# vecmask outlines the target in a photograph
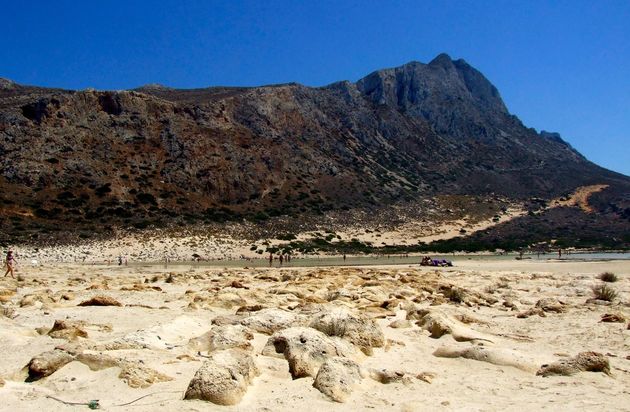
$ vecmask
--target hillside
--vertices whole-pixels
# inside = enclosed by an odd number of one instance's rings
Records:
[[[478,71],[465,62],[442,54],[426,65],[415,61],[400,67],[376,71],[354,83],[345,81],[318,88],[289,84],[247,88],[217,87],[184,91],[153,84],[130,91],[61,90],[20,85],[4,79],[0,85],[0,243],[77,235],[91,237],[111,233],[118,228],[145,228],[247,220],[263,223],[272,217],[315,219],[323,214],[356,210],[383,210],[392,205],[415,205],[439,195],[488,198],[497,197],[527,204],[533,198],[548,200],[570,193],[577,187],[598,184],[609,185],[597,198],[592,217],[605,216],[602,230],[609,226],[624,231],[630,216],[630,178],[604,169],[588,161],[555,133],[535,132],[509,113],[496,88]]]

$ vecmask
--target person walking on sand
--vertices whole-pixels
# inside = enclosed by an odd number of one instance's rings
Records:
[[[9,250],[5,259],[5,265],[7,266],[7,270],[5,273],[4,277],[5,277],[10,273],[12,278],[15,278],[14,273],[14,266],[16,262],[16,260],[14,256],[13,255],[13,251]]]
[[[273,263],[273,255],[274,254],[270,253],[269,258],[269,266],[271,267]]]

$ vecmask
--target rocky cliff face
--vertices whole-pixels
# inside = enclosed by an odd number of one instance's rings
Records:
[[[628,188],[628,178],[602,169],[586,160],[554,133],[535,133],[508,112],[496,88],[467,62],[440,55],[428,64],[413,62],[397,68],[377,71],[354,83],[340,82],[318,89],[295,84],[250,88],[219,88],[176,90],[154,84],[131,91],[72,91],[23,86],[3,79],[0,83],[0,215],[4,227],[25,228],[62,222],[77,226],[165,224],[176,219],[212,221],[246,217],[263,219],[270,215],[293,215],[359,207],[377,208],[396,202],[413,201],[437,194],[498,194],[516,198],[560,195],[580,185],[599,183]]]

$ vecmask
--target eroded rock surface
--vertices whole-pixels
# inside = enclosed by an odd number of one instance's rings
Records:
[[[78,304],[78,306],[123,306],[120,302],[115,299],[111,297],[102,295],[98,295],[93,297]]]
[[[259,333],[272,334],[277,331],[291,327],[304,325],[306,323],[306,319],[304,316],[291,312],[275,308],[268,309],[265,309],[255,312],[251,315],[241,320],[241,324]]]
[[[352,313],[346,309],[338,308],[328,308],[324,307],[321,312],[313,316],[309,324],[310,327],[318,330],[329,336],[336,336],[345,339],[365,351],[369,351],[372,347],[382,347],[385,342],[384,334],[380,327],[372,320],[365,316]]]
[[[319,331],[311,328],[301,327],[293,327],[277,332],[269,338],[263,351],[263,355],[272,356],[282,356],[289,362],[289,371],[294,379],[309,376],[316,376],[319,367],[328,359],[335,356],[350,358],[355,356],[356,352],[352,346],[347,342],[339,338],[334,337],[330,337]]]
[[[313,386],[333,400],[339,402],[345,402],[355,388],[362,380],[362,374],[360,366],[354,361],[350,359],[337,357],[333,357],[326,360],[321,366],[314,380]]]
[[[31,359],[28,365],[28,381],[35,381],[50,375],[68,363],[74,360],[74,356],[65,351],[56,349],[42,353]]]
[[[583,371],[602,372],[609,375],[610,373],[610,365],[607,357],[600,353],[594,352],[582,352],[573,358],[563,359],[553,363],[542,365],[540,369],[538,370],[537,375],[546,377],[554,375],[569,376]]]
[[[247,328],[241,325],[225,325],[214,327],[203,335],[190,340],[189,345],[194,349],[201,351],[206,351],[210,352],[232,348],[240,348],[246,350],[252,350],[252,346],[250,342],[254,337],[253,333]]]
[[[186,391],[183,399],[199,399],[222,405],[233,405],[239,403],[251,382],[260,373],[249,353],[239,349],[229,349],[212,353],[209,358],[195,374]]]

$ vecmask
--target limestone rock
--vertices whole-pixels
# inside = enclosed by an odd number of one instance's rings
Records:
[[[603,322],[624,323],[626,319],[625,318],[622,314],[618,313],[607,313],[601,316],[601,322]]]
[[[218,326],[227,325],[234,325],[238,324],[243,320],[244,316],[241,314],[236,314],[234,315],[220,315],[215,317],[211,320],[212,325],[220,325]]]
[[[201,336],[191,339],[188,345],[196,350],[201,351],[206,351],[210,352],[232,348],[240,348],[246,350],[253,350],[250,341],[254,339],[253,333],[247,328],[241,325],[224,325],[214,327],[209,331]]]
[[[528,359],[522,354],[512,350],[495,348],[490,348],[482,346],[472,346],[463,348],[440,347],[432,354],[437,357],[448,358],[461,358],[474,360],[502,366],[511,366],[526,371],[535,371],[536,367],[532,360]]]
[[[170,381],[174,379],[153,369],[134,362],[123,362],[119,365],[121,366],[121,371],[118,377],[122,380],[129,386],[133,388],[146,388],[152,385],[153,383]]]
[[[526,311],[521,312],[516,315],[517,318],[528,318],[528,317],[537,315],[541,317],[546,317],[545,311],[541,308],[537,307],[533,308],[531,308]]]
[[[240,323],[256,332],[270,335],[277,331],[290,327],[301,326],[305,324],[306,320],[304,316],[291,312],[275,308],[268,309],[263,309],[245,318]]]
[[[567,310],[564,303],[555,298],[543,298],[536,303],[536,307],[541,309],[545,312],[563,313]]]
[[[210,357],[195,374],[186,391],[183,399],[199,399],[222,405],[233,405],[239,403],[253,379],[260,374],[251,355],[241,349],[229,349],[212,353]]]
[[[353,347],[348,343],[338,338],[330,337],[319,331],[311,328],[299,327],[293,327],[277,332],[269,338],[265,347],[262,353],[267,356],[282,356],[289,362],[289,371],[294,379],[309,376],[316,376],[319,367],[328,359],[335,356],[353,358],[356,352]]]
[[[113,298],[106,296],[102,295],[98,295],[93,297],[78,304],[78,306],[122,306],[122,304]]]
[[[332,357],[325,361],[320,368],[314,380],[313,386],[336,402],[344,402],[352,392],[355,386],[361,382],[362,376],[360,366],[354,361],[350,359],[337,357]]]
[[[399,319],[392,322],[388,325],[391,328],[407,328],[411,327],[411,323],[406,319]]]
[[[402,371],[395,371],[384,369],[369,369],[369,377],[374,380],[380,383],[387,384],[391,383],[400,382],[404,379],[407,374]]]
[[[438,310],[422,310],[413,315],[419,317],[417,325],[430,332],[432,338],[439,338],[446,334],[451,334],[453,338],[458,342],[480,340],[492,342],[492,338],[467,326],[448,314]]]
[[[608,360],[603,354],[595,352],[582,352],[572,358],[565,359],[549,364],[542,365],[540,369],[538,370],[537,375],[545,377],[555,375],[568,376],[583,371],[602,372],[608,375],[610,374],[610,365]]]
[[[362,315],[354,314],[345,309],[339,308],[324,309],[320,313],[313,316],[309,326],[322,332],[329,336],[336,336],[345,339],[361,348],[383,347],[385,340],[383,332],[377,324],[372,320]]]
[[[83,329],[84,323],[75,321],[65,320],[56,320],[52,328],[48,333],[50,337],[58,339],[75,340],[79,337],[85,338],[89,337],[88,336],[87,332]]]
[[[246,301],[242,297],[235,293],[226,292],[220,293],[214,297],[214,298],[211,302],[212,306],[224,308],[229,309],[235,306],[242,306],[246,304]]]
[[[74,356],[62,350],[56,349],[42,353],[31,359],[28,365],[28,375],[27,382],[35,381],[50,375],[68,363],[74,360]]]

